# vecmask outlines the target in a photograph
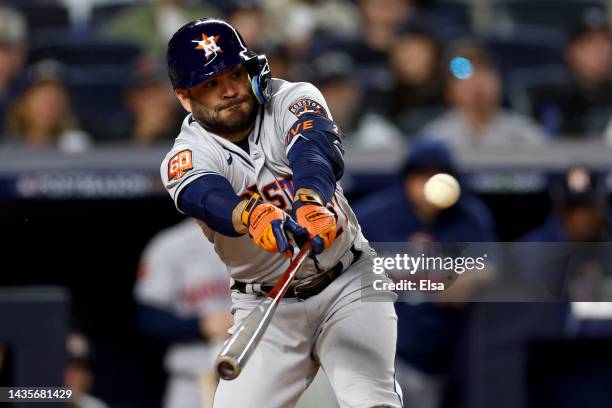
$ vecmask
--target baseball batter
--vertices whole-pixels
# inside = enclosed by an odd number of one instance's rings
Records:
[[[236,30],[222,20],[204,19],[186,24],[174,34],[168,45],[169,74],[176,96],[188,114],[172,149],[161,164],[161,177],[178,210],[197,219],[221,259],[227,266],[232,282],[234,328],[246,316],[287,267],[296,245],[311,241],[314,255],[300,271],[247,366],[236,380],[220,382],[215,397],[215,407],[292,407],[321,366],[329,378],[341,408],[401,407],[401,395],[394,379],[394,363],[397,319],[392,302],[396,298],[393,293],[377,293],[388,301],[362,301],[363,276],[371,274],[374,252],[368,245],[338,183],[344,169],[341,135],[320,92],[309,83],[291,83],[271,77],[266,59],[249,50]]]

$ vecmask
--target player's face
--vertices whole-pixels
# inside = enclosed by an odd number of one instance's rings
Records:
[[[584,204],[579,206],[564,208],[561,211],[561,217],[565,232],[569,240],[576,241],[597,241],[601,239],[605,223],[605,215],[601,208],[597,205]]]
[[[197,86],[188,90],[191,112],[196,120],[209,130],[220,135],[228,135],[238,133],[249,129],[254,122],[257,112],[257,103],[252,93],[246,69],[242,64],[221,73]]]
[[[463,80],[454,78],[450,80],[448,92],[450,101],[454,108],[464,111],[468,111],[490,115],[498,109],[501,99],[501,84],[499,76],[492,68],[476,66],[472,77]]]

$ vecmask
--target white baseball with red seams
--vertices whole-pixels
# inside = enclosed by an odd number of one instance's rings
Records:
[[[425,199],[431,204],[438,208],[443,209],[453,206],[459,199],[461,191],[459,183],[452,175],[444,173],[438,173],[428,179],[424,186]]]

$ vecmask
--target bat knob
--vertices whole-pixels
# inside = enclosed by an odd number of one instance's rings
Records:
[[[215,362],[215,367],[219,377],[227,381],[235,379],[240,373],[240,366],[236,360],[236,359],[225,356],[219,356]]]

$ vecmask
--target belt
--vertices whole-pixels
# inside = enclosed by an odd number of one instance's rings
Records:
[[[339,262],[329,270],[310,277],[305,278],[289,287],[284,297],[289,298],[296,298],[302,301],[307,299],[320,293],[346,269],[342,263],[343,262]],[[232,290],[237,290],[242,293],[251,293],[255,292],[258,294],[264,295],[271,291],[274,285],[264,285],[235,281],[231,287]],[[350,251],[353,255],[353,259],[347,267],[355,263],[360,259],[362,252],[351,246]],[[247,290],[248,286],[251,290]]]

